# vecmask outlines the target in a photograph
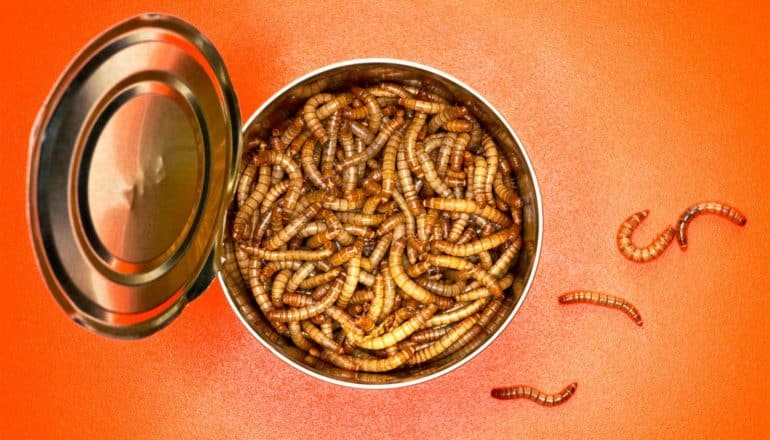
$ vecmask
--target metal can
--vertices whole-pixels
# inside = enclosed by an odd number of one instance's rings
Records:
[[[502,116],[478,93],[445,73],[416,63],[392,59],[358,59],[330,65],[298,78],[267,100],[241,128],[237,99],[222,60],[211,42],[197,28],[175,17],[147,13],[117,24],[87,45],[64,72],[41,109],[31,135],[28,168],[28,216],[32,242],[42,275],[57,301],[73,320],[96,334],[130,339],[148,336],[167,325],[218,276],[234,312],[255,338],[282,360],[311,376],[341,385],[364,388],[390,388],[419,383],[444,374],[464,364],[491,343],[508,324],[524,300],[534,277],[542,242],[542,203],[534,170],[520,141]],[[514,179],[524,200],[522,234],[525,246],[513,270],[513,294],[508,296],[494,331],[454,354],[421,367],[385,374],[354,373],[334,368],[318,368],[282,339],[267,334],[268,325],[254,304],[249,292],[219,269],[229,263],[222,252],[229,238],[225,232],[245,135],[266,135],[274,125],[296,111],[305,99],[318,92],[382,80],[424,83],[468,107],[502,149],[522,164]]]

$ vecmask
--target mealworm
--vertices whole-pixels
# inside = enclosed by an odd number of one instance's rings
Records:
[[[607,294],[590,291],[576,290],[564,294],[559,297],[559,303],[564,304],[583,303],[592,304],[619,309],[629,316],[637,325],[642,326],[643,321],[638,309],[625,299],[615,296]]]
[[[282,299],[283,304],[292,307],[298,308],[307,306],[316,303],[311,296],[306,294],[300,293],[296,293],[284,292]]]
[[[260,214],[265,215],[282,195],[288,191],[289,187],[289,181],[282,181],[268,190],[264,195],[260,208]],[[257,187],[254,192],[258,191]],[[258,187],[260,185],[258,182]]]
[[[649,214],[649,210],[643,210],[628,217],[619,227],[616,238],[616,243],[619,250],[626,259],[636,262],[648,262],[660,256],[668,247],[674,239],[676,233],[673,227],[669,225],[652,240],[647,246],[639,247],[634,244],[631,237],[636,228]]]
[[[280,166],[288,174],[290,182],[290,187],[284,199],[284,209],[288,212],[292,212],[300,195],[301,187],[302,189],[303,178],[296,163],[286,154],[274,151],[265,151],[257,154],[253,160],[259,165],[263,165],[267,164]]]
[[[405,148],[398,148],[396,163],[398,180],[404,199],[406,202],[408,210],[412,215],[417,216],[424,213],[423,207],[417,195],[417,191],[411,176],[411,172],[405,157]]]
[[[318,117],[316,108],[320,105],[328,102],[333,99],[333,95],[326,93],[320,93],[309,99],[305,104],[303,110],[303,117],[306,125],[315,139],[322,143],[327,142],[328,140],[328,136]]]
[[[333,252],[329,249],[311,250],[297,250],[275,251],[270,251],[252,246],[240,245],[240,249],[257,258],[270,261],[284,261],[288,260],[305,261],[317,261],[331,256]]]
[[[282,298],[285,291],[286,284],[288,280],[291,275],[291,271],[287,270],[282,270],[277,274],[273,280],[270,298],[272,303],[274,307],[279,308],[284,304]]]
[[[485,218],[504,227],[510,226],[512,222],[510,218],[491,206],[478,204],[470,200],[453,198],[432,198],[423,201],[423,205],[427,208],[472,214]]]
[[[298,270],[302,263],[298,261],[292,261],[287,260],[283,261],[271,261],[266,264],[261,270],[261,276],[260,281],[265,282],[272,278],[278,271],[285,270]],[[250,262],[255,260],[251,259]]]
[[[427,183],[434,191],[442,197],[450,197],[452,193],[448,186],[443,181],[439,176],[437,172],[434,164],[422,146],[416,145],[415,148],[415,153],[422,169]]]
[[[508,205],[512,208],[521,208],[523,204],[521,198],[511,189],[505,184],[501,173],[497,173],[494,178],[493,183],[493,188],[496,195],[502,199],[502,201]]]
[[[361,359],[347,356],[328,351],[323,351],[321,358],[341,368],[354,371],[380,372],[389,371],[397,368],[404,364],[414,353],[414,348],[407,346],[392,356],[384,359]]]
[[[322,176],[326,177],[331,176],[334,166],[333,164],[335,156],[340,124],[342,120],[338,110],[337,112],[332,113],[327,124],[327,132],[328,140],[323,145],[321,160],[321,170]]]
[[[327,294],[321,301],[312,303],[304,307],[285,309],[278,309],[270,311],[265,315],[271,320],[283,322],[294,321],[300,321],[309,319],[325,311],[337,301],[342,290],[343,282],[340,278],[337,278]]]
[[[239,182],[237,189],[237,203],[239,207],[243,205],[250,192],[251,186],[256,173],[257,167],[256,163],[253,161],[251,161],[244,170]]]
[[[302,333],[301,327],[299,321],[290,321],[288,324],[290,337],[293,343],[299,348],[305,351],[309,351],[309,350],[314,348],[313,344],[306,339]]]
[[[577,383],[571,383],[561,391],[555,394],[547,394],[531,386],[520,385],[509,387],[493,388],[491,392],[491,396],[497,399],[506,400],[521,398],[525,398],[544,406],[553,406],[561,404],[568,400],[575,392],[577,387]]]
[[[308,179],[314,185],[322,190],[327,191],[331,189],[331,182],[323,177],[316,164],[313,156],[315,147],[317,145],[315,139],[309,139],[302,145],[300,162],[305,173]]]
[[[302,282],[310,276],[316,268],[316,264],[313,262],[305,262],[293,273],[287,283],[286,288],[286,292],[290,293],[295,292]]]
[[[425,349],[417,351],[408,361],[409,365],[414,365],[426,362],[431,359],[440,354],[454,343],[475,325],[478,320],[478,315],[473,315],[466,318],[460,323],[455,326],[447,333],[434,342]]]
[[[440,112],[447,107],[447,105],[436,102],[425,101],[412,98],[401,98],[398,100],[398,104],[405,108],[416,111],[417,112],[429,114],[435,114]]]
[[[369,338],[365,338],[355,343],[360,347],[372,350],[381,349],[392,346],[405,339],[417,330],[436,312],[437,308],[434,304],[430,304],[417,313],[412,317],[391,331],[380,336]]]
[[[437,303],[440,307],[443,305],[451,304],[451,299],[437,296],[433,294],[409,278],[403,269],[402,256],[405,247],[404,240],[405,231],[402,225],[398,225],[395,230],[390,252],[389,257],[389,267],[392,272],[392,275],[395,282],[402,291],[414,299],[424,304]]]
[[[511,237],[515,235],[518,230],[514,229],[505,229],[486,237],[481,238],[477,240],[462,244],[456,244],[444,241],[432,241],[431,246],[432,250],[445,253],[451,255],[464,257],[478,254],[480,252],[492,249],[500,245]]]
[[[347,264],[346,278],[343,290],[337,301],[338,306],[342,308],[346,307],[350,299],[354,293],[358,282],[359,284],[361,252],[362,245],[360,241],[356,241],[355,245],[351,247],[355,250],[354,256],[352,256]]]
[[[367,161],[378,154],[397,130],[405,123],[402,117],[396,117],[386,122],[364,151],[350,156],[343,161],[336,164],[335,167],[338,172]]]
[[[479,298],[467,305],[458,309],[435,315],[425,323],[425,327],[434,327],[453,323],[464,319],[476,313],[484,307],[488,303],[488,298]]]
[[[688,245],[687,240],[687,229],[691,221],[698,216],[705,213],[719,215],[740,226],[744,226],[747,221],[746,217],[737,209],[726,204],[718,202],[701,202],[687,208],[680,216],[677,225],[677,237],[679,245],[682,250],[686,250]]]
[[[428,133],[433,133],[450,121],[454,119],[459,118],[468,114],[467,108],[463,106],[457,107],[448,107],[436,114],[429,122],[427,128]]]
[[[309,321],[307,319],[300,322],[303,331],[315,342],[327,350],[336,353],[343,353],[342,347],[333,339],[325,334]]]
[[[420,180],[423,176],[423,172],[415,151],[417,138],[420,131],[425,125],[427,115],[423,113],[417,113],[412,119],[405,132],[403,145],[406,163],[411,171]]]
[[[464,119],[455,119],[445,123],[444,127],[447,131],[452,132],[460,133],[469,132],[472,130],[472,122]]]
[[[305,224],[317,214],[321,207],[320,203],[312,203],[304,212],[294,219],[290,221],[287,225],[265,243],[264,248],[267,250],[275,250],[282,246],[297,234],[302,226]]]
[[[309,277],[304,280],[300,282],[299,287],[303,289],[311,289],[320,286],[329,282],[337,277],[342,271],[342,269],[338,267],[335,267],[326,272],[313,276]]]

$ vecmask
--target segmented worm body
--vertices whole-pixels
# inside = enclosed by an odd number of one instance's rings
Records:
[[[677,237],[679,245],[682,250],[686,250],[688,246],[687,237],[687,230],[691,221],[698,216],[705,213],[717,215],[723,217],[739,226],[744,226],[747,220],[745,216],[737,209],[726,204],[718,202],[701,202],[687,208],[680,216],[677,225]]]
[[[574,304],[578,303],[593,304],[620,310],[630,317],[637,325],[642,326],[643,322],[642,318],[637,308],[625,299],[611,295],[597,292],[581,290],[576,290],[564,294],[559,297],[560,304]]]
[[[223,267],[229,288],[247,293],[238,297],[238,307],[249,324],[291,356],[313,367],[379,373],[425,364],[428,368],[473,351],[504,322],[504,313],[513,304],[509,292],[514,276],[509,273],[521,247],[521,203],[507,151],[497,145],[474,115],[474,107],[455,102],[438,85],[416,81],[397,82],[395,76],[390,82],[326,91],[327,80],[300,88],[298,112],[246,133],[246,152],[239,167],[234,199],[229,213]]]
[[[563,403],[570,399],[577,389],[577,383],[571,383],[558,393],[552,394],[547,394],[533,387],[525,385],[520,385],[509,387],[494,388],[491,392],[491,396],[497,399],[506,400],[524,398],[544,406],[555,406]]]
[[[659,257],[668,247],[672,242],[675,236],[675,231],[673,227],[669,225],[663,231],[656,235],[648,245],[641,247],[635,245],[632,240],[632,235],[637,226],[649,215],[649,210],[644,210],[633,214],[626,219],[621,225],[617,233],[616,242],[618,248],[623,256],[629,260],[636,262],[648,262]]]

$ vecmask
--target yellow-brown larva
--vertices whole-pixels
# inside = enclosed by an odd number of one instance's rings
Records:
[[[718,202],[701,202],[687,208],[680,216],[677,223],[677,237],[679,245],[682,250],[686,250],[688,245],[687,240],[687,229],[691,221],[698,216],[702,214],[707,213],[721,216],[734,223],[740,226],[744,226],[747,220],[744,214],[737,209],[726,204]]]
[[[654,237],[648,245],[641,247],[636,246],[632,240],[632,235],[637,226],[649,215],[649,210],[644,210],[633,214],[626,219],[619,227],[616,237],[616,244],[621,254],[627,259],[636,262],[649,262],[659,257],[669,246],[673,241],[676,233],[673,227],[669,225],[664,230]]]
[[[558,393],[552,394],[547,394],[533,387],[524,385],[520,385],[509,387],[505,387],[493,388],[491,392],[491,396],[497,399],[506,400],[524,398],[532,401],[544,406],[553,406],[561,404],[568,400],[575,392],[577,388],[577,383],[571,383]]]
[[[441,103],[422,100],[411,98],[401,98],[398,100],[398,104],[403,107],[417,112],[429,114],[436,114],[447,108],[447,105]]]
[[[562,304],[569,304],[580,303],[593,304],[621,310],[633,320],[637,325],[642,326],[643,322],[642,318],[637,308],[625,299],[612,295],[597,292],[582,290],[575,290],[559,296],[559,302]]]

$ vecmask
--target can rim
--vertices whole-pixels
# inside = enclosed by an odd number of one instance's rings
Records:
[[[522,305],[533,283],[539,263],[543,238],[543,219],[542,198],[537,178],[528,154],[516,133],[499,111],[486,99],[475,90],[455,77],[437,69],[416,62],[390,58],[359,58],[329,64],[305,74],[294,80],[269,97],[249,118],[242,126],[242,135],[245,135],[247,130],[258,116],[262,114],[274,101],[301,83],[324,73],[342,68],[368,64],[381,64],[394,65],[421,70],[449,81],[464,89],[486,106],[501,123],[512,137],[517,145],[527,169],[536,198],[537,226],[534,255],[532,257],[532,268],[523,287],[521,295],[506,320],[481,344],[470,353],[457,361],[425,376],[388,384],[370,384],[350,382],[323,375],[299,363],[283,354],[256,332],[240,312],[227,285],[220,270],[217,275],[224,294],[233,311],[244,326],[262,345],[280,359],[294,368],[317,379],[341,386],[359,389],[394,389],[423,383],[447,374],[463,366],[487,348],[507,327]],[[227,226],[223,221],[223,229]]]

